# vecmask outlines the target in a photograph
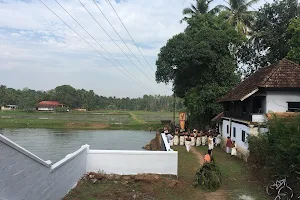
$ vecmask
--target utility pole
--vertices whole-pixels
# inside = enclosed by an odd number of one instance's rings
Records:
[[[176,122],[175,121],[176,107],[176,96],[174,91],[173,98],[174,96],[174,101],[173,114],[174,128],[174,132],[175,130]]]

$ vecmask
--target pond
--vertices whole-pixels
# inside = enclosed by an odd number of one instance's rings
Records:
[[[0,133],[41,158],[44,160],[50,160],[54,163],[65,157],[66,155],[75,151],[85,144],[90,144],[90,149],[105,150],[143,150],[142,147],[152,139],[155,137],[155,132],[144,131],[112,130],[63,130],[41,129],[0,129]]]

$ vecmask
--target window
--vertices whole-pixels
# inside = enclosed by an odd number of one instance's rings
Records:
[[[288,111],[291,112],[300,112],[300,102],[287,102],[288,104]]]
[[[233,130],[233,137],[236,137],[236,127],[234,127]]]
[[[227,134],[229,134],[229,125],[227,125]]]
[[[245,142],[246,134],[246,133],[243,129],[242,134],[242,141]]]

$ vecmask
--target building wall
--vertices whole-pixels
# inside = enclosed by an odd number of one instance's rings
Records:
[[[13,109],[9,107],[1,106],[1,110],[4,111],[6,111],[13,110]]]
[[[52,107],[40,107],[39,106],[38,111],[52,111],[55,109]]]
[[[0,135],[0,199],[11,200],[19,200],[23,199],[28,200],[60,200],[77,182],[86,171],[86,158],[88,147],[87,145],[82,147],[77,151],[67,156],[56,164],[51,165],[51,161],[44,161],[8,139]]]
[[[102,171],[106,173],[119,174],[127,174],[129,175],[146,173],[161,174],[168,174],[177,175],[178,167],[178,155],[177,151],[128,151],[106,150],[90,150],[87,156],[87,171],[89,172],[93,171],[94,172]]]
[[[245,131],[246,135],[245,136],[246,141],[247,141],[247,137],[250,132],[251,132],[249,126],[241,123],[233,122],[232,120],[231,131],[231,140],[235,141],[236,142],[239,156],[247,157],[248,155],[248,147],[247,143],[242,141],[242,131]],[[229,120],[225,120],[223,119],[222,133],[223,145],[225,145],[228,136],[229,138],[230,136],[230,122]],[[233,129],[236,128],[236,136],[234,137],[233,133]],[[227,126],[229,126],[229,130],[227,134],[227,131]]]
[[[300,102],[300,90],[299,92],[285,91],[269,91],[267,92],[266,101],[266,110],[267,112],[271,111],[276,112],[285,112],[288,110],[288,106],[287,102]]]

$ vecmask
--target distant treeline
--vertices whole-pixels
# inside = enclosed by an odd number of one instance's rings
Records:
[[[18,105],[19,109],[30,109],[35,108],[37,103],[41,101],[58,101],[68,107],[72,109],[77,108],[83,108],[89,110],[98,110],[102,109],[111,110],[138,110],[161,111],[173,111],[173,104],[174,100],[172,96],[159,96],[145,95],[141,98],[126,98],[106,97],[95,94],[93,90],[76,89],[71,86],[67,85],[58,86],[54,89],[47,91],[37,91],[26,88],[22,90],[18,90],[1,85],[0,88],[0,105]],[[176,97],[176,110],[183,110],[184,108],[183,100]]]

